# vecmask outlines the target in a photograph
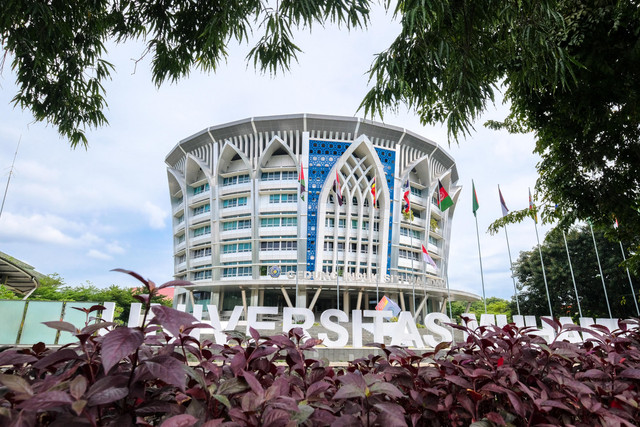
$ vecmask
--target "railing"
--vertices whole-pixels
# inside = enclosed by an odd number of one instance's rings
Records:
[[[113,322],[115,303],[111,302],[100,303],[96,302],[71,302],[49,301],[26,301],[0,300],[0,345],[31,345],[40,342],[49,345],[64,345],[78,340],[69,332],[56,330],[42,323],[48,321],[64,321],[72,324],[79,329],[84,328],[87,317],[85,313],[74,308],[83,308],[87,309],[95,305],[103,305],[106,309],[101,312],[102,321]],[[97,316],[96,312],[91,312],[91,317]]]

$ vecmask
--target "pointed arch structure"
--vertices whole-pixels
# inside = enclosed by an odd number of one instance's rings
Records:
[[[175,277],[193,282],[176,292],[176,303],[204,302],[217,306],[223,319],[238,305],[298,306],[318,311],[336,307],[338,289],[340,294],[340,310],[373,309],[378,298],[385,295],[418,317],[430,311],[442,311],[447,297],[447,275],[452,219],[455,205],[442,213],[433,199],[439,180],[455,201],[460,195],[457,168],[454,159],[436,143],[409,130],[358,118],[302,114],[250,118],[207,128],[179,142],[166,158],[173,219]],[[469,301],[480,299],[478,295],[458,290],[451,286],[451,299]],[[408,181],[413,221],[403,215],[404,190]],[[423,244],[439,267],[426,266],[422,259]],[[372,192],[374,179],[376,190],[375,204]],[[193,193],[205,183],[209,188]],[[338,204],[338,193],[342,194],[343,204]]]

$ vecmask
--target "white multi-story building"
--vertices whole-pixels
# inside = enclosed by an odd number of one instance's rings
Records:
[[[447,275],[451,225],[455,205],[442,212],[436,204],[439,180],[455,203],[460,191],[457,169],[453,158],[434,142],[402,128],[356,118],[305,114],[256,117],[208,128],[181,141],[166,157],[173,222],[175,278],[187,280],[194,284],[177,290],[175,303],[216,305],[223,316],[238,305],[285,306],[307,307],[317,312],[338,306],[346,312],[356,309],[373,309],[383,294],[397,302],[403,309],[423,313],[443,310],[446,299],[473,301],[479,299],[478,295],[447,288]],[[403,214],[403,189],[407,180],[410,184],[410,204],[413,215],[412,221]],[[437,268],[423,261],[422,245],[427,249]],[[342,207],[338,203],[335,185],[338,179],[343,200]],[[302,169],[307,190],[301,195],[299,177]],[[374,179],[376,186],[375,206],[371,189]]]

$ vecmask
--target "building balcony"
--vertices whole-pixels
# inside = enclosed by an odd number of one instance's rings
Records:
[[[218,188],[219,194],[220,196],[231,195],[231,194],[236,195],[244,196],[245,195],[249,196],[251,191],[251,181],[246,183],[236,184],[224,186],[220,185]]]
[[[189,260],[189,265],[191,269],[196,268],[203,265],[212,264],[212,260],[210,255],[206,256],[196,258],[193,258]]]
[[[203,192],[196,195],[192,195],[189,201],[191,205],[205,200],[209,200],[210,196],[210,190],[208,190]]]
[[[225,255],[224,253],[220,255],[220,261],[221,263],[225,262],[238,261],[251,261],[252,256],[251,252],[235,252],[231,253],[227,253]]]
[[[211,241],[211,235],[210,233],[202,235],[191,237],[190,240],[190,245],[193,246]]]
[[[211,213],[209,212],[205,212],[194,216],[189,219],[189,224],[192,225],[211,219]]]
[[[174,245],[174,252],[177,254],[184,251],[186,248],[186,241],[183,241]]]
[[[183,212],[184,210],[184,201],[180,202],[182,203],[177,204],[172,207],[172,214],[175,215],[180,212]]]

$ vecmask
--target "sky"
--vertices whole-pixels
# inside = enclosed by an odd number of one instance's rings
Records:
[[[368,30],[348,31],[331,26],[296,33],[295,41],[303,51],[289,72],[263,76],[244,60],[251,46],[230,44],[228,61],[213,75],[195,71],[175,84],[167,83],[158,88],[152,83],[148,56],[135,65],[145,48],[142,42],[108,46],[108,60],[117,67],[106,87],[108,126],[88,131],[89,148],[71,149],[68,141],[59,137],[53,126],[34,121],[30,112],[13,107],[11,100],[17,91],[9,57],[0,76],[0,189],[3,195],[18,142],[19,148],[0,221],[0,250],[28,263],[44,274],[58,273],[68,285],[137,286],[134,278],[110,271],[115,268],[131,269],[161,284],[172,279],[173,270],[170,208],[165,157],[180,140],[211,126],[255,116],[308,113],[363,117],[357,108],[368,89],[367,73],[376,53],[386,49],[400,29],[384,11],[376,11]],[[528,204],[528,188],[535,186],[537,156],[533,154],[533,135],[515,135],[485,129],[482,124],[488,119],[502,119],[508,109],[498,102],[476,124],[473,134],[449,146],[445,126],[423,126],[412,111],[387,112],[381,121],[411,130],[444,146],[457,162],[462,192],[455,207],[448,273],[451,287],[483,295],[475,220],[471,210],[471,182],[473,178],[480,206],[477,217],[486,295],[510,299],[514,293],[504,232],[491,236],[485,230],[501,213],[497,188],[499,184],[509,210],[524,209]],[[520,251],[530,250],[537,244],[534,223],[528,220],[508,227],[512,256],[515,261]],[[541,240],[547,229],[539,228]]]

